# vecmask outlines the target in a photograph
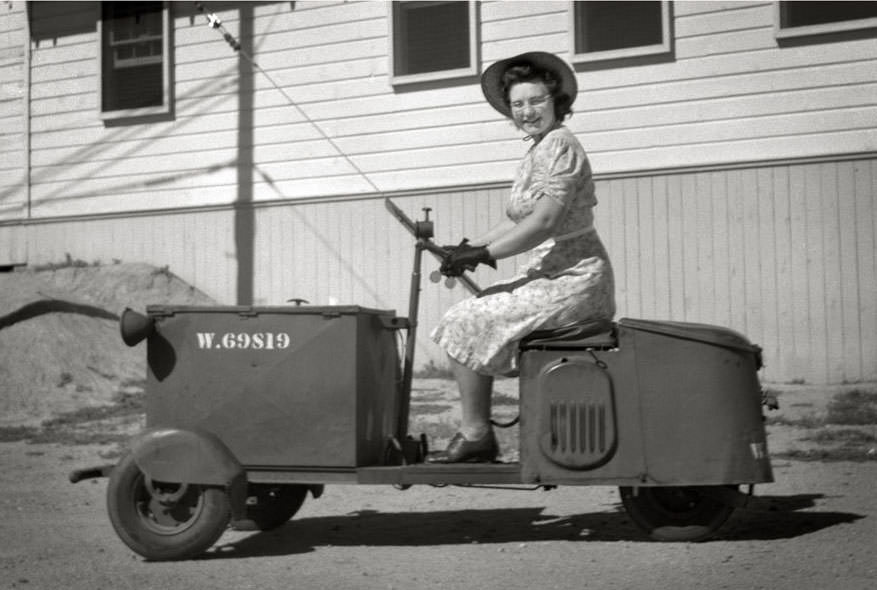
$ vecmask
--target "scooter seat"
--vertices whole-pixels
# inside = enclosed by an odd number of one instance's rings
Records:
[[[588,320],[554,329],[536,330],[527,335],[519,344],[520,350],[527,350],[538,349],[542,350],[559,349],[615,348],[617,345],[616,324],[609,320]]]

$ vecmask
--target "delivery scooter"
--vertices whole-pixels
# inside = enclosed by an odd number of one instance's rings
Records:
[[[77,469],[70,476],[71,482],[108,475],[107,508],[113,528],[128,547],[149,560],[188,559],[209,549],[228,527],[266,531],[288,522],[309,495],[318,498],[328,484],[391,485],[402,490],[414,485],[515,486],[618,485],[621,501],[633,522],[655,541],[698,541],[714,535],[736,507],[746,505],[755,484],[773,481],[762,411],[763,397],[758,378],[762,350],[734,331],[713,325],[625,318],[616,322],[594,321],[532,333],[519,344],[519,462],[441,464],[425,461],[429,452],[427,437],[407,432],[423,253],[445,254],[433,241],[432,220],[412,221],[388,199],[387,208],[414,236],[415,250],[408,315],[355,306],[198,306],[152,305],[143,314],[127,309],[120,320],[121,336],[128,346],[147,341],[146,427],[117,464]],[[406,337],[404,351],[398,350],[399,333]],[[462,280],[472,291],[478,288],[465,276]]]

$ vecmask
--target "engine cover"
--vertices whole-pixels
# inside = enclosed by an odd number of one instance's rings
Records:
[[[539,449],[544,456],[555,464],[568,469],[590,469],[602,465],[611,458],[617,446],[617,433],[614,397],[611,379],[606,371],[588,358],[579,356],[570,359],[563,357],[545,367],[538,381],[538,399]]]

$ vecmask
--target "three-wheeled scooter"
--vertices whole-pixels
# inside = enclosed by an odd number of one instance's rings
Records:
[[[326,484],[389,484],[403,490],[412,485],[521,485],[549,488],[559,485],[619,485],[621,501],[634,523],[656,540],[700,541],[714,534],[737,506],[746,505],[754,484],[773,481],[762,414],[763,397],[757,374],[762,364],[760,348],[735,331],[709,325],[635,319],[588,322],[529,335],[519,348],[519,462],[441,464],[427,462],[427,438],[407,432],[423,252],[444,253],[435,243],[428,209],[424,220],[413,222],[388,199],[387,207],[416,238],[408,318],[398,317],[394,312],[353,306],[237,306],[209,307],[150,305],[145,315],[127,309],[120,320],[121,337],[130,346],[147,339],[146,427],[117,464],[75,470],[70,481],[108,475],[107,505],[111,523],[124,543],[150,561],[190,558],[210,548],[228,526],[263,531],[282,525],[296,513],[309,493],[318,498]],[[400,351],[400,333],[406,336],[404,351]]]

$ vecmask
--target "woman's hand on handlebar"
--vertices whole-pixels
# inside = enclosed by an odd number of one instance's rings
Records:
[[[486,264],[495,269],[496,263],[486,246],[473,246],[469,245],[468,241],[465,237],[457,246],[445,247],[448,252],[443,261],[440,270],[443,275],[450,277],[455,277],[460,276],[467,270],[471,271],[475,269],[478,264]]]

